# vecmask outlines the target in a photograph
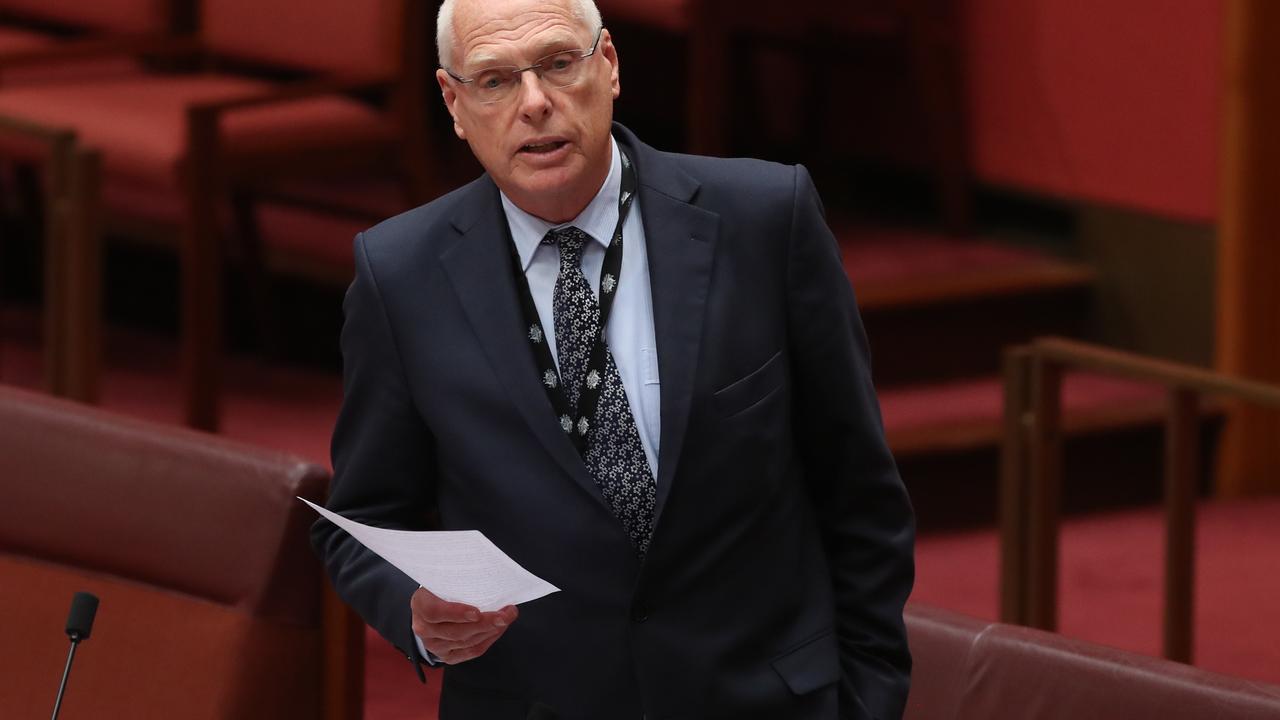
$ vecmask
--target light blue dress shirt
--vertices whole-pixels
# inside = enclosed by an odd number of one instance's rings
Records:
[[[660,425],[659,416],[660,387],[645,237],[638,197],[633,201],[623,228],[624,250],[618,289],[605,333],[605,338],[619,372],[650,468],[656,475]],[[542,326],[549,330],[546,334],[553,357],[557,357],[552,304],[554,287],[559,271],[559,252],[557,247],[540,244],[549,230],[572,225],[586,232],[595,242],[588,244],[583,252],[582,269],[594,294],[598,297],[604,256],[617,222],[622,169],[617,143],[611,142],[611,168],[599,192],[578,216],[566,223],[552,224],[520,209],[503,193],[502,203]]]

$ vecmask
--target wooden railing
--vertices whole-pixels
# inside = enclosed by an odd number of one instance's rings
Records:
[[[1165,431],[1164,503],[1165,511],[1165,546],[1163,656],[1183,662],[1191,662],[1194,574],[1196,477],[1200,467],[1200,409],[1203,396],[1228,396],[1261,406],[1280,408],[1280,387],[1234,378],[1192,366],[1154,359],[1064,339],[1046,338],[1006,351],[1004,365],[1005,387],[1005,430],[1001,475],[1001,621],[1051,630],[1057,630],[1059,535],[1062,488],[1062,381],[1065,370],[1075,369],[1163,385],[1169,395]]]
[[[101,356],[101,252],[97,229],[100,165],[99,153],[80,147],[72,131],[36,125],[13,117],[0,116],[0,137],[21,149],[19,156],[40,164],[44,198],[44,371],[49,392],[88,403],[97,401]]]

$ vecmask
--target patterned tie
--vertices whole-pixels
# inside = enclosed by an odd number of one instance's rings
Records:
[[[611,352],[605,347],[603,384],[595,416],[590,424],[584,461],[609,506],[622,523],[641,558],[646,554],[650,542],[656,493],[656,484],[631,412],[626,393]],[[581,257],[589,236],[575,226],[550,231],[543,240],[544,244],[560,245],[560,267],[553,294],[553,316],[561,383],[570,404],[576,409],[581,385],[598,332],[600,312],[599,305],[581,269]],[[602,292],[613,292],[612,278],[607,278]]]

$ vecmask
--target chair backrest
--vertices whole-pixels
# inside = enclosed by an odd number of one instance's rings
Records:
[[[1095,720],[1127,720],[1131,718],[1250,720],[1280,717],[1280,687],[1217,674],[1159,658],[1138,655],[1037,630],[974,619],[937,608],[914,604],[907,607],[906,622],[915,665],[905,718],[909,720],[987,720],[1006,717],[1057,720],[1088,718]]]
[[[149,33],[166,31],[171,25],[173,0],[45,0],[0,0],[0,13],[9,13],[33,19],[65,24],[87,29],[102,30],[124,33]]]
[[[993,624],[940,609],[913,603],[909,605],[905,614],[909,644],[913,659],[912,682],[905,717],[909,720],[951,720],[955,717],[965,690],[970,653],[980,635]]]
[[[281,65],[304,70],[338,72],[381,77],[393,76],[401,70],[404,57],[404,39],[414,33],[423,34],[426,28],[405,28],[406,4],[422,0],[220,0],[202,0],[200,12],[202,38],[206,46],[216,54]]]
[[[73,590],[96,592],[102,601],[94,631],[78,658],[74,686],[82,703],[103,717],[316,717],[322,698],[322,574],[307,544],[311,512],[294,497],[321,498],[329,473],[318,466],[209,435],[117,417],[105,412],[19,390],[0,388],[0,453],[5,500],[0,503],[0,603],[0,676],[13,691],[0,690],[0,717],[29,717],[48,710],[50,683],[55,682],[67,644],[60,631]]]
[[[1047,720],[1159,718],[1163,720],[1268,720],[1280,717],[1280,687],[1217,674],[1172,661],[1130,653],[1024,627],[1000,625],[980,637],[970,664],[969,681],[957,720],[983,720],[1007,715],[1010,708],[1019,708],[1019,716]]]

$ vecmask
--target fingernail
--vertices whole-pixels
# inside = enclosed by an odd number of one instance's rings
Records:
[[[505,627],[508,623],[502,618],[500,617],[495,620],[494,625],[497,627]]]

